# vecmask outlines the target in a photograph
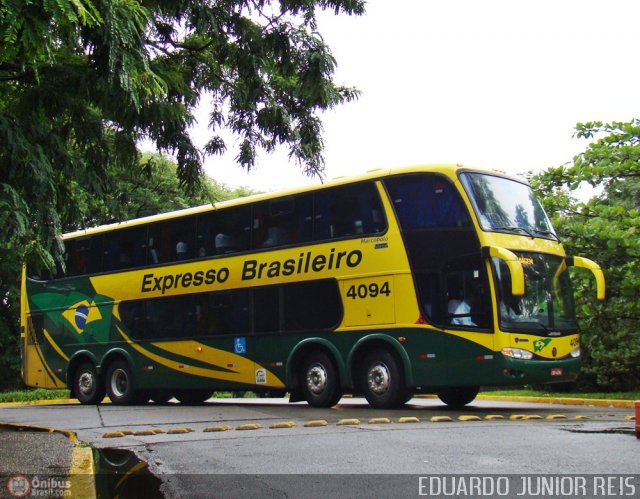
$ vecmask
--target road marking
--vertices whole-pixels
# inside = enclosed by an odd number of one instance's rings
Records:
[[[368,424],[389,424],[393,422],[388,418],[383,418],[385,417],[381,418],[375,418],[369,419]]]
[[[479,421],[482,419],[478,416],[472,415],[462,415],[458,417],[459,422],[460,421]]]
[[[550,415],[545,418],[548,420],[562,420],[567,419],[566,415],[558,414],[554,414],[556,415]]]
[[[107,432],[102,435],[102,438],[118,438],[126,436],[124,435],[126,434],[120,431],[115,431],[117,432]]]
[[[286,421],[288,422],[278,422],[274,423],[269,426],[270,429],[274,429],[289,428],[296,427],[297,425],[296,423],[291,421]]]
[[[315,427],[328,426],[328,422],[325,420],[312,420],[307,422],[303,425],[306,427]]]
[[[203,432],[218,432],[227,431],[231,429],[231,427],[230,426],[225,424],[226,425],[222,425],[212,426],[204,428]]]
[[[70,474],[70,487],[69,489],[70,497],[80,497],[90,499],[96,498],[95,484],[94,477],[95,472],[92,447],[76,445],[74,447],[71,459]]]
[[[244,424],[240,425],[235,428],[237,430],[255,430],[263,428],[260,424],[256,423],[251,423],[249,424]]]
[[[431,422],[448,422],[453,421],[451,417],[447,416],[435,416],[430,419]]]
[[[398,423],[419,423],[419,419],[416,417],[402,417],[398,419]]]
[[[360,420],[358,419],[352,418],[354,419],[342,419],[340,420],[335,424],[340,425],[360,425]]]
[[[504,416],[500,415],[491,414],[484,416],[484,419],[487,420],[503,420],[504,418]]]

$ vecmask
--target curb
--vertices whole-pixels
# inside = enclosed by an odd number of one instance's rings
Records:
[[[515,396],[494,396],[486,394],[479,394],[476,399],[483,400],[508,401],[520,402],[568,405],[595,406],[598,407],[610,407],[629,408],[634,407],[634,400],[604,399],[592,399],[561,397],[537,397]]]
[[[0,428],[6,428],[12,430],[21,430],[62,434],[66,437],[74,444],[69,471],[70,486],[71,497],[81,497],[89,499],[94,499],[97,497],[95,483],[95,467],[92,448],[79,440],[76,433],[72,431],[41,426],[0,422]]]

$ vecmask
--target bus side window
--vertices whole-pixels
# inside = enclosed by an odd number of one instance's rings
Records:
[[[325,190],[318,192],[315,199],[315,215],[314,240],[321,240],[353,236],[370,235],[382,232],[385,228],[381,203],[375,185],[370,182]]]
[[[146,254],[147,226],[141,226],[121,230],[117,230],[105,236],[103,252],[102,268],[104,271],[119,270],[143,266],[146,262]]]
[[[149,255],[148,262],[152,265],[163,263],[192,259],[196,256],[196,217],[192,216],[176,220],[156,223],[150,225],[148,239]]]

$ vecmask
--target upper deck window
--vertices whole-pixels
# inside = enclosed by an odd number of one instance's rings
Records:
[[[476,211],[481,228],[486,231],[508,232],[528,235],[532,237],[544,237],[558,240],[555,232],[544,210],[528,185],[517,181],[497,176],[479,173],[463,173],[460,177]]]
[[[466,227],[471,226],[467,211],[458,192],[448,179],[442,176],[433,174],[418,174],[388,178],[385,182],[403,230],[431,228],[447,228]]]

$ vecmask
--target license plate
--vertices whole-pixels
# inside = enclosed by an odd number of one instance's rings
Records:
[[[556,377],[564,375],[563,374],[563,368],[552,368],[550,373],[552,377]]]

